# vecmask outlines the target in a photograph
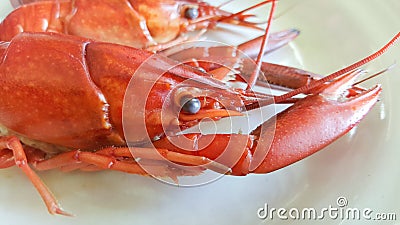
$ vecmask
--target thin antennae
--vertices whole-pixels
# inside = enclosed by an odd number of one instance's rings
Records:
[[[193,26],[200,23],[207,21],[211,21],[214,26],[217,23],[224,23],[224,22],[236,24],[237,25],[259,30],[264,31],[264,29],[260,27],[256,26],[258,25],[266,23],[264,22],[254,22],[246,21],[244,20],[250,17],[254,17],[254,15],[243,15],[243,13],[271,2],[274,0],[267,0],[265,1],[257,4],[250,7],[239,12],[228,15],[227,16],[215,15],[204,16],[191,21],[190,20],[190,24],[187,26]],[[231,2],[235,0],[228,0],[227,2],[223,3],[223,5]],[[219,9],[221,5],[215,8]]]
[[[351,65],[331,74],[319,80],[317,80],[309,84],[282,95],[280,96],[276,96],[274,99],[276,103],[278,103],[299,94],[304,93],[309,90],[315,88],[324,83],[342,75],[355,69],[371,61],[380,56],[388,50],[400,37],[400,32],[399,32],[385,45],[380,49],[374,53],[367,57]]]
[[[275,0],[266,0],[266,1],[259,3],[248,8],[233,14],[232,15],[220,18],[217,22],[222,22],[222,21],[231,19],[237,16],[239,16],[245,12],[246,12],[255,8],[257,8],[268,3],[275,2]]]
[[[382,70],[370,76],[355,83],[352,85],[357,85],[362,83],[373,78],[378,76],[392,69],[396,66],[396,62],[394,62],[394,63],[389,66],[389,67]]]
[[[273,15],[275,10],[276,1],[274,0],[272,0],[272,5],[270,11],[266,29],[262,41],[261,48],[256,60],[256,67],[253,72],[251,76],[246,89],[249,90],[253,87],[257,80],[257,78],[261,68],[261,63],[262,57],[264,54],[267,43],[267,41],[269,37],[270,32],[269,32],[271,24],[272,24]]]

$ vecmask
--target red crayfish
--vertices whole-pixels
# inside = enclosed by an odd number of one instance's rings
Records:
[[[197,175],[207,168],[223,174],[244,175],[251,173],[267,173],[284,167],[315,153],[343,135],[359,123],[377,101],[382,90],[379,85],[367,90],[354,85],[354,80],[360,73],[357,68],[382,54],[399,38],[399,33],[380,50],[368,57],[346,68],[320,79],[303,76],[305,82],[294,85],[296,89],[280,96],[272,96],[255,92],[251,88],[257,77],[256,73],[246,74],[252,81],[247,89],[230,88],[212,74],[220,68],[218,64],[212,64],[205,71],[199,67],[186,65],[165,56],[132,47],[92,40],[93,36],[86,38],[54,33],[36,33],[25,32],[12,35],[8,41],[0,43],[0,87],[2,91],[0,98],[0,168],[16,165],[22,169],[40,193],[50,213],[70,215],[63,211],[51,193],[33,170],[46,170],[59,168],[65,170],[92,170],[111,169],[135,174],[172,177]],[[216,120],[232,116],[240,116],[248,110],[271,104],[293,102],[292,106],[262,124],[249,134],[219,134],[207,135],[199,133],[174,135],[177,131],[197,125],[205,118]],[[267,67],[258,60],[257,65],[263,71],[269,71]],[[160,43],[171,41],[175,36],[166,40],[152,38]],[[143,70],[142,64],[150,61],[150,67]],[[290,75],[295,70],[282,71],[282,75]],[[305,94],[304,99],[292,98],[299,94]],[[197,166],[197,170],[186,170],[187,166]],[[259,56],[264,53],[264,47],[260,47]],[[136,47],[146,47],[150,42]],[[71,4],[67,1],[59,4]],[[285,78],[279,78],[280,84]],[[222,18],[230,18],[224,14]]]

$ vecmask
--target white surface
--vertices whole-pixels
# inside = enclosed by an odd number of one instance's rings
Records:
[[[400,180],[399,151],[400,108],[398,101],[400,78],[400,65],[389,72],[366,84],[371,85],[376,82],[382,83],[384,90],[381,101],[374,108],[356,130],[319,153],[289,167],[271,174],[242,177],[225,177],[213,183],[203,186],[191,188],[179,188],[163,184],[153,179],[114,172],[85,173],[77,172],[65,174],[57,171],[39,173],[48,186],[52,189],[64,208],[78,216],[71,218],[49,215],[36,191],[23,174],[16,168],[0,170],[0,224],[8,225],[17,224],[119,224],[277,224],[294,221],[269,220],[263,221],[257,218],[257,209],[267,203],[272,207],[296,208],[313,207],[320,209],[335,204],[337,197],[346,196],[349,202],[349,207],[370,208],[377,212],[397,212],[398,222],[400,218]],[[371,53],[387,42],[400,28],[399,12],[400,4],[399,0],[306,0],[287,1],[283,0],[278,4],[278,13],[290,9],[274,21],[274,30],[294,27],[301,30],[301,36],[289,46],[268,57],[278,62],[301,67],[318,73],[327,74],[339,69]],[[366,67],[369,71],[377,71],[390,65],[400,57],[400,46],[396,46],[383,56]],[[346,221],[325,219],[322,224],[365,224],[365,221]],[[5,0],[0,3],[1,14],[7,11],[8,4]],[[215,36],[227,41],[228,34],[216,34]],[[302,224],[312,224],[313,221],[296,221]],[[381,224],[396,224],[388,221]]]

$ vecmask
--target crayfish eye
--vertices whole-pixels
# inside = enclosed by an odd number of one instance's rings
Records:
[[[197,98],[193,97],[183,96],[180,100],[180,102],[182,109],[183,112],[189,114],[195,114],[200,111],[201,105],[200,100]]]
[[[185,18],[188,19],[192,20],[198,18],[199,14],[199,11],[197,7],[190,7],[186,8],[186,9],[184,13]]]

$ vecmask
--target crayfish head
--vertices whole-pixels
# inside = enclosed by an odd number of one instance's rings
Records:
[[[186,32],[198,30],[205,28],[212,28],[217,24],[219,19],[232,15],[231,14],[209,4],[198,0],[177,0],[179,1],[171,0],[151,1],[145,0],[130,0],[131,4],[142,18],[152,38],[158,43],[168,43]]]
[[[163,0],[159,1],[137,0],[130,0],[132,7],[137,11],[144,23],[140,26],[146,26],[151,37],[156,43],[167,43],[172,41],[187,32],[212,28],[222,22],[263,30],[258,27],[259,23],[250,22],[247,18],[254,17],[254,15],[243,14],[247,9],[235,14],[222,10],[220,6],[213,6],[205,2],[198,0]],[[255,8],[253,5],[250,9]]]
[[[184,84],[176,86],[173,91],[170,92],[170,96],[164,100],[164,104],[162,105],[160,110],[153,111],[153,115],[158,118],[146,123],[148,124],[157,125],[152,127],[159,130],[161,124],[163,133],[169,135],[174,135],[185,129],[195,126],[204,121],[217,121],[223,118],[241,116],[247,109],[247,105],[256,103],[259,99],[254,94],[248,93],[244,90],[225,87],[218,87],[211,85],[204,85],[201,83],[194,83],[197,85],[187,85],[192,82],[185,82]]]
[[[247,27],[262,30],[257,26],[261,23],[250,22],[248,19],[255,16],[251,14],[243,14],[247,11],[260,6],[271,1],[266,1],[250,7],[241,11],[237,13],[232,13],[221,9],[221,7],[231,2],[232,1],[228,1],[219,6],[213,6],[205,2],[200,1],[196,0],[183,0],[178,2],[180,3],[180,18],[181,30],[186,31],[191,31],[211,28],[215,27],[219,23],[226,23]]]
[[[180,87],[174,94],[174,102],[179,112],[178,117],[181,124],[187,127],[189,127],[204,119],[208,118],[213,120],[217,120],[221,118],[233,116],[240,116],[243,103],[243,101],[240,96],[231,91],[220,89],[206,88]]]

